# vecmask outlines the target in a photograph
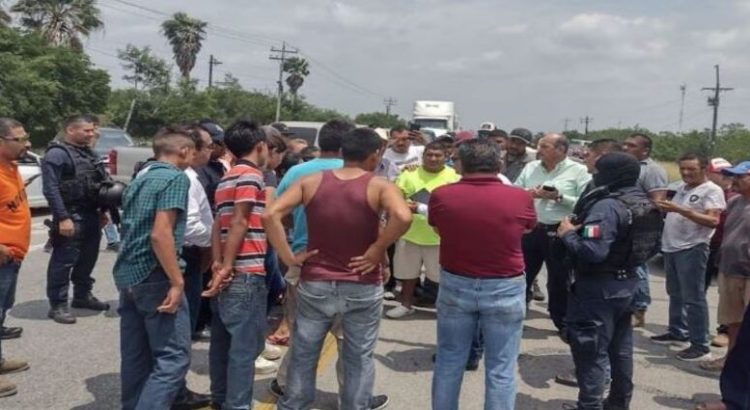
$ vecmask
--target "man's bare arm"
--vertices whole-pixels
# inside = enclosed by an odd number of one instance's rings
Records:
[[[267,208],[262,217],[262,221],[265,229],[268,240],[277,251],[280,258],[285,265],[290,266],[298,266],[302,264],[306,258],[317,252],[314,251],[305,253],[299,256],[295,256],[287,240],[283,222],[283,218],[292,212],[295,207],[303,204],[303,184],[310,180],[303,179],[294,184],[281,195],[271,206]]]

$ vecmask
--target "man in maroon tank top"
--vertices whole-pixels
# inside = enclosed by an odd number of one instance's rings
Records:
[[[385,179],[372,174],[379,163],[380,138],[372,129],[355,129],[344,136],[342,143],[343,168],[315,174],[305,177],[288,189],[264,214],[263,219],[269,241],[278,250],[279,256],[287,266],[301,266],[301,277],[298,287],[297,317],[294,327],[295,342],[292,346],[286,393],[277,408],[287,410],[309,409],[314,404],[316,369],[325,337],[337,314],[342,316],[344,340],[342,353],[346,378],[339,400],[340,408],[358,410],[370,409],[374,377],[374,365],[372,356],[377,338],[382,310],[382,270],[386,249],[407,231],[413,216],[397,187]],[[300,204],[304,205],[308,223],[308,250],[295,255],[287,242],[281,219]],[[386,212],[389,216],[387,224],[381,230],[379,214]]]

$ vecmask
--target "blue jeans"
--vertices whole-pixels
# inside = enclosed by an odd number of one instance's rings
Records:
[[[311,408],[315,398],[317,364],[326,335],[331,328],[336,315],[341,315],[343,331],[343,346],[340,353],[343,358],[344,380],[339,399],[339,408],[350,410],[362,410],[369,409],[375,375],[373,356],[378,334],[382,311],[383,286],[379,284],[362,284],[346,282],[310,281],[301,281],[298,285],[297,316],[293,330],[294,340],[291,350],[291,359],[288,372],[286,393],[277,408],[283,410],[306,410]]]
[[[67,303],[70,284],[72,282],[74,286],[74,299],[86,298],[93,288],[94,280],[91,275],[97,261],[101,236],[100,218],[98,213],[93,212],[72,215],[76,232],[72,237],[64,237],[56,233],[51,234],[53,250],[48,264],[47,277],[47,295],[52,307]],[[52,223],[59,224],[58,220]]]
[[[432,410],[455,410],[459,408],[459,395],[465,367],[470,354],[473,338],[479,325],[485,341],[485,410],[514,410],[516,393],[516,370],[526,306],[526,282],[523,276],[506,279],[478,279],[456,275],[442,270],[437,303],[437,356],[432,385]]]
[[[110,222],[103,228],[106,239],[108,245],[116,244],[120,242],[120,235],[117,227],[114,223]]]
[[[644,264],[636,267],[636,273],[638,277],[638,287],[632,301],[633,306],[633,311],[646,311],[651,303],[648,264]]]
[[[633,342],[631,321],[632,311],[632,298],[638,286],[638,278],[616,280],[613,275],[602,274],[596,277],[580,278],[571,286],[566,317],[568,336],[575,365],[576,376],[579,384],[578,409],[593,410],[601,410],[605,385],[611,377],[611,385],[609,403],[618,408],[629,408],[633,390]]]
[[[213,312],[209,353],[209,365],[211,385],[211,394],[213,402],[223,406],[223,410],[249,410],[252,404],[255,361],[265,347],[266,311],[267,290],[264,276],[237,273],[229,286],[220,293],[212,302]]]
[[[669,332],[674,336],[682,338],[688,337],[692,346],[702,348],[707,351],[709,347],[709,315],[705,290],[705,273],[709,250],[708,244],[701,244],[692,248],[676,252],[664,253],[664,259],[666,275],[666,286],[669,297]]]
[[[8,311],[13,307],[15,300],[17,281],[18,275],[20,268],[20,263],[14,262],[10,262],[0,267],[0,326],[3,326]],[[2,349],[0,344],[0,361],[2,358]]]
[[[120,327],[122,410],[169,409],[178,393],[190,366],[190,339],[188,307],[184,295],[176,314],[159,313],[156,308],[162,304],[170,287],[166,274],[156,269],[144,282],[120,290],[120,299],[118,311],[121,318]]]
[[[484,340],[481,327],[481,323],[477,321],[477,327],[473,337],[469,356],[467,364],[478,364],[482,357],[484,352]]]

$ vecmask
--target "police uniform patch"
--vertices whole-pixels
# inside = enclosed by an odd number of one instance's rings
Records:
[[[583,237],[587,239],[596,239],[601,238],[601,229],[599,225],[586,225],[583,229]]]

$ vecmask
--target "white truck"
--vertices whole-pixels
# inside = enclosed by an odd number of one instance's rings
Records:
[[[433,132],[436,136],[440,136],[448,132],[457,131],[459,128],[458,121],[458,117],[455,111],[455,103],[448,101],[422,101],[415,101],[414,106],[412,123],[420,126],[422,130],[428,130]]]

